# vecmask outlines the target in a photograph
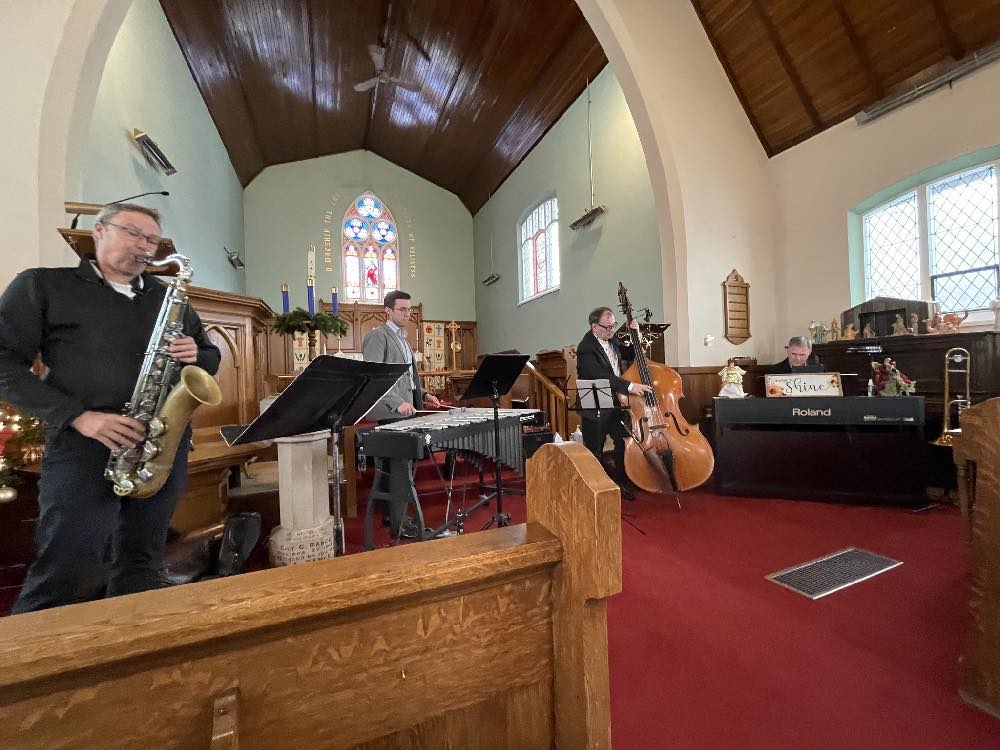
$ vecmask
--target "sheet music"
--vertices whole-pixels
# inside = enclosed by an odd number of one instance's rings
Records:
[[[594,380],[578,379],[575,384],[579,401],[578,409],[610,409],[614,407],[610,379],[598,379]],[[597,397],[595,403],[595,388]]]

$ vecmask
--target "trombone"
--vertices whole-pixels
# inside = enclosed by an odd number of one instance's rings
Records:
[[[961,436],[960,418],[961,412],[971,405],[971,356],[967,349],[957,347],[953,347],[946,352],[944,356],[945,363],[944,378],[944,413],[942,431],[940,436],[931,444],[941,446],[951,446],[956,436]],[[951,382],[951,375],[964,376],[964,396],[958,392],[952,399]],[[951,423],[952,406],[956,409],[955,426]]]

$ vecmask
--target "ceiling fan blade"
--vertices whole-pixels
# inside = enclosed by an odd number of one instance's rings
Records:
[[[358,92],[365,92],[370,90],[378,84],[380,79],[376,76],[365,81],[353,85],[354,90]]]
[[[371,43],[368,47],[368,51],[374,65],[376,72],[383,72],[385,65],[385,48]]]

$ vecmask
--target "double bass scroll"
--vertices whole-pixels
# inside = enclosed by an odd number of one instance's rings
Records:
[[[651,393],[628,395],[627,427],[629,434],[625,446],[624,469],[629,479],[638,487],[648,492],[669,493],[693,489],[708,480],[714,468],[714,456],[711,447],[696,425],[689,424],[680,412],[680,401],[683,397],[681,376],[667,365],[647,360],[637,330],[629,329],[635,355],[634,361],[622,375],[623,379],[651,386]],[[634,321],[633,310],[625,286],[619,282],[619,303],[628,323]]]

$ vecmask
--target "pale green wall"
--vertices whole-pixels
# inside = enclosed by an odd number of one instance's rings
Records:
[[[83,169],[83,193],[66,199],[100,203],[147,191],[168,190],[170,197],[151,196],[138,201],[163,211],[163,231],[193,263],[195,285],[230,291],[244,292],[244,275],[231,268],[222,247],[243,253],[243,192],[218,133],[157,0],[136,0],[130,9],[107,59],[89,129]],[[179,171],[168,177],[149,165],[127,135],[136,127],[148,133]],[[91,226],[93,217],[82,217],[80,226]]]
[[[656,320],[664,320],[665,294],[661,284],[661,251],[648,172],[637,133],[617,79],[608,66],[591,85],[594,175],[597,204],[606,206],[608,211],[588,228],[575,231],[568,226],[585,212],[590,202],[587,151],[586,93],[579,98],[475,216],[475,288],[480,352],[487,352],[515,348],[526,354],[576,343],[588,329],[587,313],[598,305],[616,306],[618,281],[624,282],[636,307],[650,307]],[[527,210],[554,193],[559,202],[561,283],[559,290],[518,306],[517,225]],[[490,245],[492,236],[495,269],[503,278],[487,288],[480,283],[490,272]],[[676,302],[668,297],[666,307],[673,310]],[[668,338],[668,349],[676,348]]]
[[[247,293],[264,299],[275,309],[280,311],[280,284],[289,283],[292,307],[306,305],[306,261],[308,245],[316,244],[317,295],[328,302],[333,285],[341,289],[340,224],[352,199],[369,189],[384,201],[398,224],[400,243],[400,288],[412,295],[415,303],[424,303],[423,316],[428,319],[475,320],[472,244],[472,218],[457,196],[370,152],[356,151],[266,168],[244,191],[245,235],[247,239]],[[327,273],[323,258],[323,230],[329,226],[333,241],[333,270]],[[411,277],[408,262],[411,247],[416,253],[416,276]],[[327,210],[331,212],[330,225],[323,223]]]

